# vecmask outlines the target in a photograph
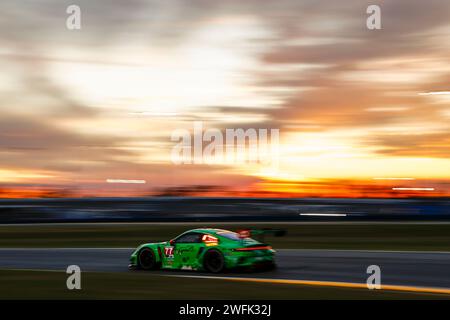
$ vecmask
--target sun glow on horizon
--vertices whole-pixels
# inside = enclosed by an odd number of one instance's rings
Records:
[[[55,176],[51,174],[45,173],[34,172],[29,170],[14,170],[0,169],[0,183],[11,182],[17,183],[18,182],[26,182],[35,181],[35,182],[39,181],[43,179],[48,179],[55,178]]]

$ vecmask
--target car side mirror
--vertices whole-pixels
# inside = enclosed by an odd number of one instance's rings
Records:
[[[169,242],[170,245],[174,245],[175,244],[175,240],[173,239],[172,238]]]

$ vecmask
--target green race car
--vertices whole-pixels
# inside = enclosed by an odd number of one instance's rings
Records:
[[[206,228],[190,230],[169,241],[157,243],[149,243],[141,245],[131,254],[129,268],[134,269],[152,270],[161,269],[200,270],[215,273],[221,272],[225,270],[241,267],[249,267],[253,268],[260,267],[272,268],[275,267],[274,256],[275,251],[268,245],[250,238],[251,232],[247,230],[237,233],[227,230]]]

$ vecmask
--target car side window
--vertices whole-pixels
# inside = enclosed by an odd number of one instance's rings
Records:
[[[201,237],[202,235],[203,234],[191,232],[193,233],[188,233],[181,236],[175,240],[175,243],[197,243],[201,242]]]

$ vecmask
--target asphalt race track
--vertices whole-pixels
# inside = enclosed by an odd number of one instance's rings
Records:
[[[219,276],[263,278],[274,279],[308,280],[365,283],[368,276],[366,272],[368,265],[378,265],[381,269],[381,278],[382,284],[443,288],[450,288],[450,252],[355,251],[351,250],[312,250],[286,249],[277,251],[277,260],[278,268],[273,271],[251,273],[233,272],[219,275]],[[29,249],[5,248],[0,250],[0,269],[15,269],[56,270],[65,271],[68,265],[79,265],[82,271],[127,272],[140,272],[144,275],[148,272],[138,271],[128,271],[127,266],[129,256],[133,249],[127,248],[71,248]],[[212,275],[193,271],[155,271],[151,274],[178,276],[188,275],[193,276]]]

